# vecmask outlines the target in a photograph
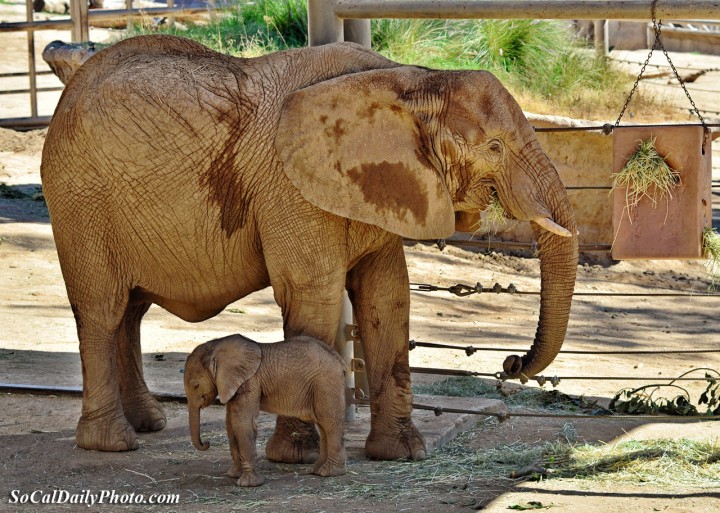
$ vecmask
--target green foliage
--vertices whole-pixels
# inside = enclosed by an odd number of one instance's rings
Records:
[[[276,48],[289,48],[306,46],[308,42],[307,25],[307,0],[258,0],[242,5],[238,8],[238,13],[243,22],[247,34],[258,34],[262,40],[272,42]]]
[[[242,57],[254,57],[281,50],[307,45],[307,13],[305,0],[258,0],[253,2],[242,2],[231,8],[216,11],[216,16],[210,24],[191,24],[186,27],[163,27],[157,30],[162,32],[192,39],[219,52]],[[148,32],[142,26],[136,26],[127,36]]]
[[[695,415],[702,415],[693,403],[689,393],[683,388],[671,382],[667,384],[655,384],[647,385],[634,389],[622,389],[614,396],[609,405],[609,409],[618,413],[626,414],[649,415],[663,414],[684,416]],[[706,389],[701,395],[697,402],[698,406],[706,405],[705,415],[712,416],[720,415],[720,373],[711,369],[694,369],[680,376],[681,377],[698,370],[706,370],[705,377],[708,383]],[[662,397],[654,397],[657,391],[668,388],[679,390],[680,394],[672,398]]]
[[[715,291],[717,287],[717,277],[720,273],[720,235],[713,227],[705,227],[703,231],[702,240],[702,247],[703,255],[707,260],[706,266],[711,279],[712,280],[708,290]]]
[[[623,99],[620,95],[598,103],[598,97],[625,87],[632,81],[631,77],[616,70],[604,59],[599,59],[576,38],[566,23],[542,20],[372,20],[373,47],[391,59],[406,63],[449,69],[485,69],[496,75],[511,91],[527,93],[545,102],[550,101],[564,107],[582,108],[592,104],[607,103],[608,108],[618,110]]]

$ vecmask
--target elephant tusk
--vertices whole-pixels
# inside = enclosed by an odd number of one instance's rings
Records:
[[[547,217],[540,216],[533,219],[532,221],[539,225],[544,229],[557,235],[565,237],[572,237],[572,233],[570,231],[554,222],[554,221]]]

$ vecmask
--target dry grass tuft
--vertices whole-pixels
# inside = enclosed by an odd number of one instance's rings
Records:
[[[630,210],[638,205],[642,198],[648,198],[655,208],[659,199],[669,200],[672,196],[672,189],[679,183],[680,175],[667,164],[666,159],[658,153],[655,147],[656,138],[652,138],[645,141],[640,140],[636,151],[629,159],[621,171],[612,175],[612,188],[626,188],[626,208]]]

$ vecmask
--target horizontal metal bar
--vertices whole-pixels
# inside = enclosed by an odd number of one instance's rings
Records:
[[[651,383],[656,383],[659,381],[710,381],[718,378],[697,377],[699,378],[657,376],[649,377],[623,376],[559,376],[552,379],[559,381],[572,380],[623,381],[645,381]],[[464,377],[465,376],[484,377],[500,379],[500,373],[486,373],[457,369],[426,368],[424,367],[409,367],[410,373],[456,376]],[[537,376],[529,379],[536,380],[542,378]],[[548,382],[552,380],[547,378]]]
[[[534,0],[355,0],[335,0],[334,5],[335,16],[342,19],[409,18],[469,19],[474,18],[499,19],[632,19],[650,20],[652,0]],[[720,20],[720,0],[664,0],[656,6],[656,16],[661,19],[678,18]]]
[[[172,8],[164,7],[136,9],[94,10],[89,13],[89,23],[96,21],[121,20],[122,17],[133,16],[147,16],[158,17],[168,15],[189,15],[209,12],[210,8],[206,6],[201,7],[176,7]],[[61,19],[59,20],[36,21],[30,22],[0,22],[0,33],[5,32],[11,32],[23,30],[29,31],[36,30],[57,30],[70,29],[74,26],[71,19]]]
[[[22,384],[0,383],[0,392],[9,393],[21,393],[37,395],[58,395],[74,397],[82,397],[82,387],[66,386],[51,386],[27,384]],[[185,395],[181,394],[165,393],[160,393],[156,392],[152,394],[157,400],[164,402],[177,402],[186,403],[187,399]]]
[[[0,78],[26,77],[29,75],[29,72],[26,71],[22,72],[0,73]],[[36,71],[36,76],[45,75],[52,75],[54,74],[51,70],[41,71]]]
[[[720,353],[720,347],[709,349],[699,349],[675,350],[665,349],[643,350],[564,350],[560,349],[559,354],[590,355],[639,355],[660,354],[664,355],[671,354],[705,354]],[[505,353],[524,352],[527,348],[511,348],[491,347],[475,346],[471,345],[465,346],[460,346],[441,343],[429,342],[424,342],[409,340],[409,346],[410,350],[420,347],[448,350],[461,350],[466,352],[470,356],[476,352],[501,352]]]
[[[0,127],[5,128],[9,128],[21,130],[23,129],[27,130],[47,127],[50,123],[52,116],[39,116],[35,117],[11,118],[0,119]]]
[[[0,95],[23,94],[31,93],[31,89],[17,89],[15,90],[0,90]],[[39,88],[35,89],[36,92],[45,92],[62,91],[64,88],[64,86],[59,86],[55,87]]]

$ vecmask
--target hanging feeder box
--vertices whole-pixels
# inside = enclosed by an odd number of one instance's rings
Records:
[[[640,143],[646,141],[654,141],[654,147],[670,168],[678,173],[676,182],[664,197],[652,184],[645,195],[635,204],[628,199],[628,187],[617,187],[612,191],[613,205],[613,234],[612,257],[617,260],[634,259],[690,259],[703,258],[702,238],[704,228],[712,223],[711,189],[711,153],[708,141],[705,153],[702,146],[707,142],[706,129],[701,125],[653,125],[639,126],[615,127],[613,131],[613,173],[619,173],[637,150]]]
[[[651,12],[655,41],[615,124],[613,131],[613,171],[615,180],[613,191],[613,232],[612,257],[617,260],[630,259],[703,259],[703,230],[712,224],[711,187],[711,162],[710,131],[664,46],[661,33],[662,21],[656,18],[657,0],[652,0]],[[654,51],[658,48],[662,50],[692,107],[691,111],[699,118],[701,125],[673,125],[619,126],[621,121]],[[632,158],[632,162],[622,175],[618,176]]]

